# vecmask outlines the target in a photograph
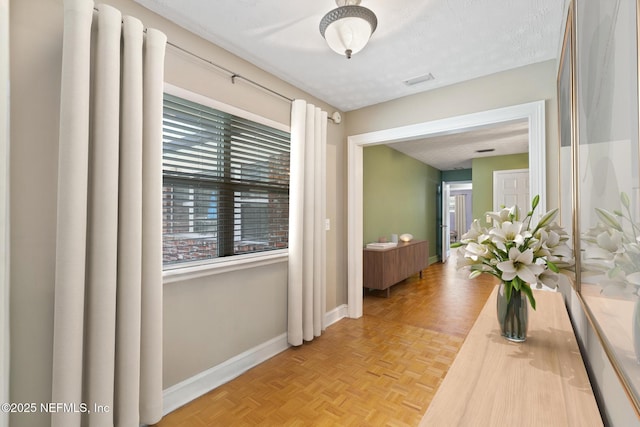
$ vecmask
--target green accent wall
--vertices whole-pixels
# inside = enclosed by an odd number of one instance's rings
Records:
[[[472,169],[459,169],[461,170],[456,170],[442,171],[442,182],[472,181]]]
[[[429,241],[430,256],[436,255],[437,219],[437,193],[441,178],[441,172],[398,151],[383,145],[363,148],[363,244],[377,241],[379,237],[385,237],[390,240],[392,234],[410,233],[416,239]]]
[[[472,178],[473,194],[472,198],[474,219],[482,219],[487,211],[493,211],[493,172],[497,170],[526,169],[529,167],[528,153],[500,156],[477,158],[472,160],[472,168],[473,174]]]

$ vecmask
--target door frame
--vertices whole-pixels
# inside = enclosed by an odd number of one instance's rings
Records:
[[[442,183],[443,187],[446,184],[449,188],[449,195],[451,198],[451,192],[454,191],[460,191],[460,190],[473,192],[473,184],[471,180],[466,181],[443,181]],[[441,198],[441,203],[445,203],[444,195],[442,193]],[[449,219],[449,229],[451,230],[453,226]],[[449,257],[451,250],[449,242],[448,246],[449,250]],[[464,233],[458,235],[458,239],[460,239]],[[443,245],[441,244],[442,249],[444,249]],[[442,236],[443,239],[446,236]],[[442,262],[446,262],[443,259]],[[459,234],[461,232],[458,230]]]
[[[540,194],[540,212],[546,212],[545,128],[545,101],[541,100],[523,104],[475,113],[360,134],[347,137],[348,162],[347,215],[348,267],[347,284],[348,288],[347,301],[349,318],[358,318],[362,316],[363,310],[362,278],[363,214],[363,150],[365,146],[386,144],[431,136],[443,135],[478,128],[492,124],[527,119],[529,126],[529,153],[530,187],[531,194]]]
[[[442,241],[441,242],[441,262],[445,263],[448,260],[450,248],[450,237],[448,237],[451,227],[449,213],[449,202],[451,186],[451,182],[442,181],[441,185],[442,189],[441,196],[441,213],[442,217],[439,226],[440,230],[439,230]]]

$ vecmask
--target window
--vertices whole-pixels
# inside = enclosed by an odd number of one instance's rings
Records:
[[[165,93],[163,119],[163,259],[165,268],[188,262],[200,262],[222,257],[288,248],[289,160],[290,136],[287,132]]]

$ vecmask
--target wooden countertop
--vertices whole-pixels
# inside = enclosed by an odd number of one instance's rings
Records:
[[[603,425],[561,294],[553,292],[535,291],[537,310],[529,309],[529,322],[527,340],[523,343],[512,343],[501,337],[496,314],[496,287],[485,305],[421,421],[420,426],[599,426]]]

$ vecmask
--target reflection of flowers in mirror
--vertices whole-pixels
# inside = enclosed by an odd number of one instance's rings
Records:
[[[581,236],[584,251],[582,257],[583,282],[590,283],[596,283],[602,286],[602,294],[609,296],[629,298],[637,298],[640,287],[640,227],[633,219],[628,195],[624,192],[619,196],[624,212],[616,210],[612,212],[599,208],[595,209],[599,220],[597,224]]]
[[[628,195],[622,191],[620,201],[624,212],[618,210],[610,211],[599,208],[595,209],[599,220],[597,224],[581,236],[583,243],[581,274],[581,282],[599,285],[601,294],[608,297],[619,299],[635,300],[633,313],[631,317],[632,337],[636,361],[640,364],[640,300],[639,296],[640,282],[640,227],[633,218]]]

